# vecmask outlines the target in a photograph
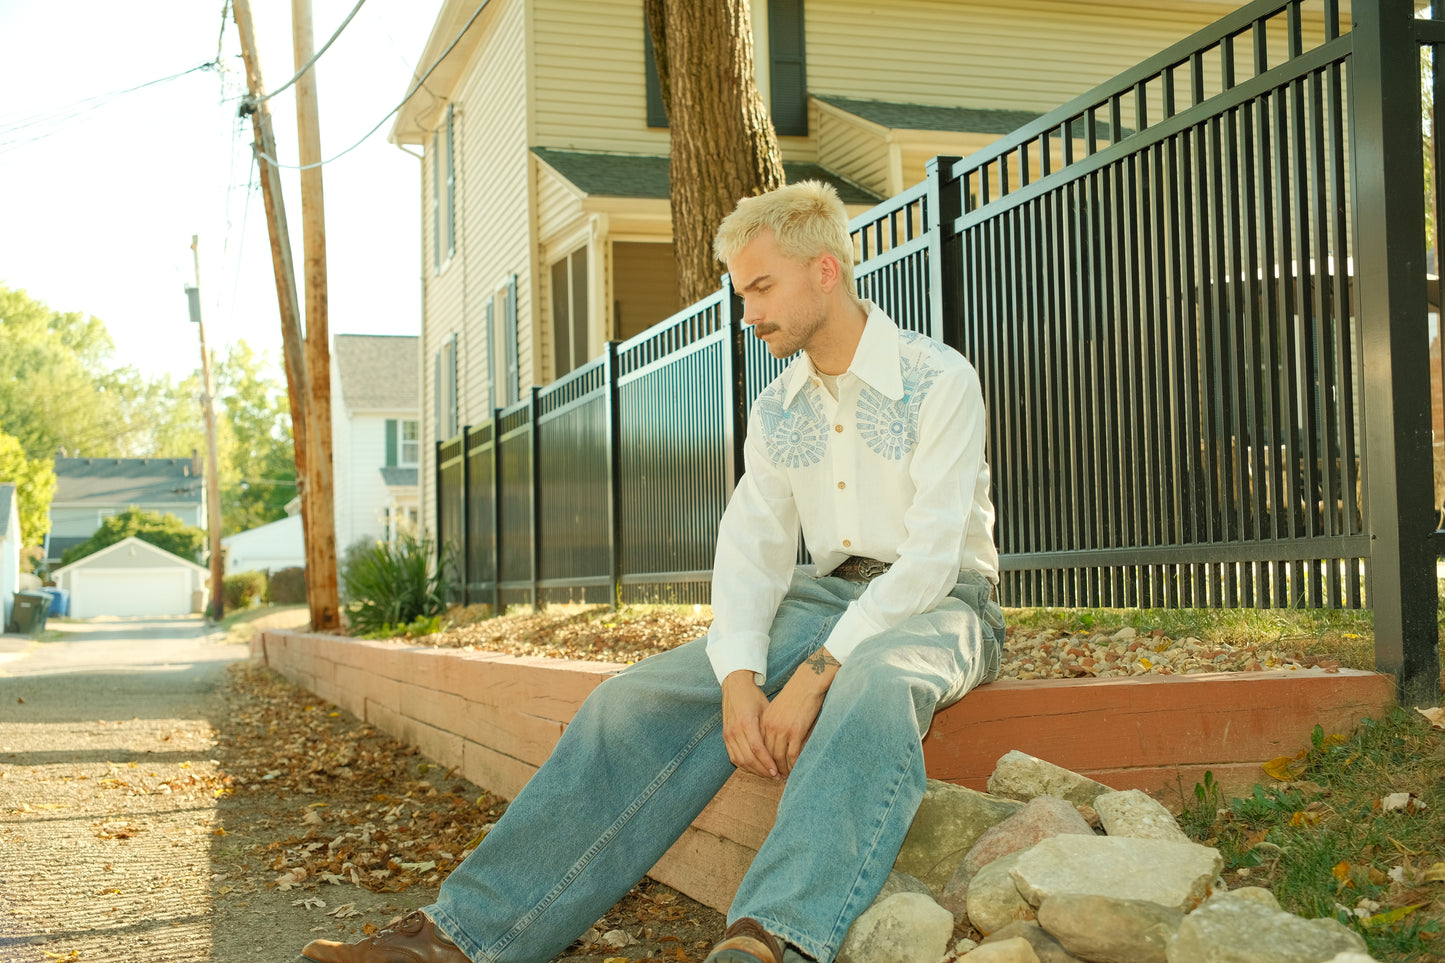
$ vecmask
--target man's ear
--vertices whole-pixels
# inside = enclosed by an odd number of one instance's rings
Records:
[[[841,277],[840,265],[836,257],[828,252],[819,255],[816,262],[818,266],[820,285],[824,293],[831,293],[838,283]]]

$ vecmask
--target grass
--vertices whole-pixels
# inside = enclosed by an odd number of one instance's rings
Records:
[[[218,628],[226,632],[226,642],[233,644],[247,644],[255,633],[266,628],[306,628],[309,624],[309,608],[303,604],[282,606],[266,605],[236,611],[223,616]]]
[[[1209,777],[1194,789],[1195,804],[1181,815],[1181,824],[1192,839],[1217,848],[1225,860],[1229,888],[1250,885],[1270,888],[1284,909],[1301,916],[1334,918],[1360,932],[1376,959],[1414,963],[1445,960],[1445,937],[1445,787],[1445,735],[1414,710],[1394,709],[1382,720],[1365,720],[1351,735],[1327,734],[1317,726],[1309,749],[1272,767],[1283,779],[1255,786],[1249,795],[1224,801]]]

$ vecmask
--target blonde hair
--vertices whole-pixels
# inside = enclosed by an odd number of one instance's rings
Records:
[[[713,245],[716,258],[725,263],[765,231],[771,231],[783,253],[802,263],[822,254],[832,254],[839,263],[842,278],[849,290],[853,289],[854,245],[849,233],[847,212],[836,190],[824,181],[810,180],[788,185],[755,197],[744,198],[721,223]]]

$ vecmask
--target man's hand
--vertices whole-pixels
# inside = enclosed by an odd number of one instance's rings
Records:
[[[767,749],[761,730],[761,720],[769,705],[767,698],[755,681],[754,673],[750,670],[738,670],[727,675],[722,684],[723,734],[730,760],[740,769],[764,778],[777,778],[779,774],[777,765]]]
[[[827,691],[841,664],[822,648],[801,665],[765,710],[761,723],[762,738],[768,754],[780,767],[784,778],[791,773],[820,711]]]

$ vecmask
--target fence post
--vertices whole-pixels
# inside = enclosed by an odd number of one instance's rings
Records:
[[[608,539],[610,604],[615,611],[619,606],[621,590],[621,520],[620,515],[621,493],[621,446],[617,341],[607,341],[604,372],[606,388],[607,454],[609,469],[608,494]]]
[[[955,164],[961,159],[957,156],[939,155],[929,160],[926,165],[928,187],[927,202],[927,216],[931,223],[922,226],[930,235],[929,249],[928,295],[930,311],[930,336],[961,351],[959,324],[959,293],[961,286],[961,267],[954,251],[954,224],[963,211],[957,178],[953,172]]]
[[[434,443],[433,487],[434,493],[436,552],[436,564],[439,571],[444,571],[445,559],[445,553],[444,500],[442,490],[442,442],[439,438]]]
[[[493,407],[491,440],[492,448],[492,524],[493,618],[503,614],[501,594],[502,570],[502,466],[500,436],[501,428],[501,409]]]
[[[462,468],[460,509],[461,519],[461,549],[460,569],[462,584],[461,600],[464,605],[470,604],[472,579],[471,562],[472,519],[470,512],[471,498],[471,463],[469,450],[471,425],[466,425],[461,428],[461,450]]]
[[[528,399],[528,429],[531,497],[530,501],[529,524],[531,543],[531,593],[533,612],[540,610],[539,588],[541,553],[539,525],[541,490],[539,467],[539,434],[537,418],[539,388],[535,385],[530,388]]]
[[[742,324],[743,306],[742,299],[736,296],[731,284],[730,274],[724,273],[721,280],[721,301],[719,305],[722,325],[728,331],[727,346],[724,356],[725,401],[729,414],[724,423],[724,463],[725,483],[729,497],[744,473],[744,451],[747,423],[746,358],[742,340],[748,336]]]
[[[1438,703],[1438,675],[1436,558],[1430,535],[1435,525],[1425,250],[1420,52],[1412,4],[1391,0],[1355,0],[1351,70],[1354,202],[1357,224],[1354,274],[1364,367],[1365,460],[1368,526],[1371,537],[1369,603],[1375,613],[1376,665],[1381,671],[1395,674],[1401,706],[1424,706]]]

